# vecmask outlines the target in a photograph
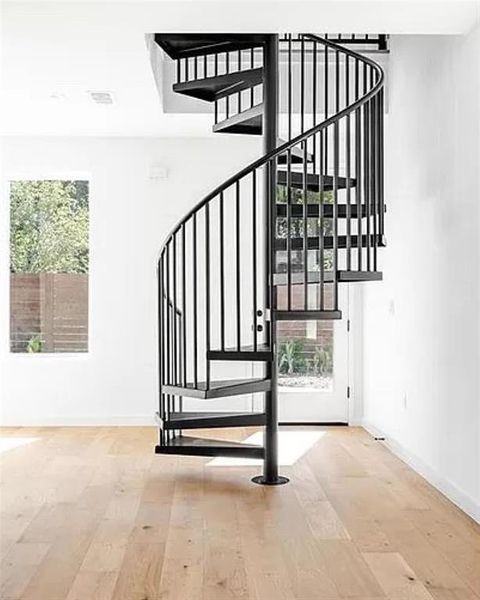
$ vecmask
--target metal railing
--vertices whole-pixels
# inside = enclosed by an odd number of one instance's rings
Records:
[[[288,36],[279,42],[285,54],[280,69],[280,91],[286,99],[286,120],[279,127],[287,141],[241,170],[207,195],[175,226],[163,244],[158,262],[161,386],[211,386],[209,351],[230,349],[239,352],[271,347],[270,311],[289,313],[291,320],[308,314],[321,318],[338,318],[338,272],[368,272],[377,270],[377,250],[383,243],[383,71],[373,60],[318,36],[305,34],[298,37]],[[274,292],[276,275],[280,270],[287,288],[285,305],[279,306]],[[175,408],[174,397],[161,390],[161,411],[166,415]],[[303,289],[301,305],[295,305],[292,292]],[[294,56],[300,56],[300,63],[295,63]],[[208,73],[205,61],[202,74]],[[243,66],[239,55],[237,67]],[[333,293],[325,293],[328,285]]]

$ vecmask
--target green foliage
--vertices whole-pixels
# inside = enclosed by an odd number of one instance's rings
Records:
[[[52,272],[75,273],[88,273],[88,181],[78,181],[42,180],[44,181],[15,181],[10,184],[10,268],[12,272],[27,273]]]
[[[30,339],[27,344],[26,349],[28,353],[37,353],[42,352],[43,344],[43,343],[40,336],[39,335],[35,335],[30,338]]]
[[[304,372],[306,368],[306,364],[305,360],[302,356],[303,347],[303,343],[298,340],[290,340],[280,345],[278,356],[278,366],[281,373],[285,373],[290,375],[294,373]]]
[[[314,374],[324,376],[333,373],[333,349],[331,344],[327,344],[316,348],[313,358],[312,357],[311,367]]]

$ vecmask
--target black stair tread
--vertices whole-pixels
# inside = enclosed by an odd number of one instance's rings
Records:
[[[269,346],[265,344],[257,344],[256,348],[252,345],[248,345],[237,347],[238,346],[231,347],[227,347],[223,349],[214,349],[207,352],[207,358],[211,360],[244,360],[248,361],[263,360],[272,360],[273,356],[273,352]]]
[[[262,131],[263,107],[263,103],[261,103],[241,112],[220,122],[213,126],[213,131],[220,133],[230,133],[256,135],[261,135]]]
[[[266,36],[263,34],[256,34],[224,33],[220,34],[210,33],[185,33],[181,34],[165,33],[155,33],[155,41],[171,58],[175,59],[234,51],[249,48],[259,47],[264,43]]]
[[[215,398],[237,395],[261,392],[270,390],[271,382],[269,379],[259,378],[245,379],[221,380],[211,381],[208,387],[206,382],[188,383],[184,385],[163,384],[162,389],[163,393],[174,394],[172,395],[195,397],[204,399]]]
[[[338,272],[338,282],[351,282],[374,281],[381,281],[383,278],[383,273],[379,271],[351,271],[343,270]]]
[[[296,146],[291,149],[290,162],[292,164],[299,164],[304,162],[304,151],[298,146]],[[278,157],[277,163],[283,165],[288,164],[288,157],[286,153],[282,154]],[[313,162],[313,155],[309,152],[307,152],[307,163]],[[279,138],[277,141],[277,147],[282,146],[286,141]]]
[[[277,320],[297,321],[298,320],[340,320],[342,317],[342,312],[339,310],[330,310],[289,310],[276,310],[275,314]]]
[[[217,411],[213,412],[177,412],[171,413],[167,419],[163,420],[157,415],[159,423],[163,430],[174,429],[192,429],[222,427],[236,427],[259,426],[265,425],[266,421],[266,414],[262,412],[234,412]]]
[[[212,411],[207,412],[203,411],[194,411],[190,412],[175,412],[170,414],[170,420],[182,421],[192,419],[205,419],[220,417],[228,418],[231,417],[258,416],[264,416],[266,413],[240,412]]]
[[[368,240],[367,235],[363,234],[360,240],[358,235],[350,235],[350,242],[351,248],[358,248],[359,242],[361,243],[361,247],[367,247],[367,241],[370,241],[370,247],[374,246],[375,240],[377,247],[386,247],[386,241],[385,236],[370,234],[370,240]],[[307,237],[307,250],[318,250],[320,247],[320,240],[318,236]],[[290,240],[292,250],[302,250],[304,237],[293,237]],[[287,248],[287,238],[276,238],[275,243],[275,249],[278,251],[285,251]],[[328,250],[333,248],[334,236],[323,236],[323,248]],[[338,238],[338,249],[347,249],[347,236],[341,234]]]
[[[307,217],[318,218],[321,211],[323,218],[333,218],[334,208],[333,204],[323,204],[320,212],[320,204],[307,203]],[[363,219],[368,214],[372,215],[379,214],[378,208],[372,205],[370,206],[368,211],[366,204],[361,204],[359,212],[358,210],[358,206],[352,203],[350,207],[351,213],[351,218],[357,218],[359,213]],[[299,218],[303,218],[303,204],[290,204],[290,213],[292,217]],[[277,217],[287,217],[287,204],[281,203],[276,203],[276,211]],[[348,210],[348,205],[343,203],[337,205],[337,212],[338,218],[347,218]]]
[[[222,75],[209,77],[186,82],[175,83],[172,91],[207,101],[211,102],[230,94],[236,93],[262,83],[263,73],[263,68],[255,68],[257,69],[244,70]]]
[[[307,191],[319,192],[320,182],[320,176],[315,173],[307,173],[306,186]],[[304,175],[303,171],[290,171],[290,188],[303,189]],[[353,178],[337,177],[337,185],[338,189],[345,189],[347,185],[348,180],[351,188],[354,188],[356,184],[356,180]],[[335,178],[330,175],[323,175],[323,191],[332,191],[334,188]],[[285,186],[287,185],[288,177],[288,172],[285,170],[277,170],[277,181],[278,185]]]
[[[260,446],[227,440],[220,440],[208,438],[201,438],[181,435],[174,438],[164,444],[155,446],[155,452],[161,454],[177,454],[207,456],[232,456],[256,458],[263,458],[264,454],[264,448]]]

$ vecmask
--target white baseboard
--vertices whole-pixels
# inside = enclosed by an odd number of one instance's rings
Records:
[[[41,416],[24,418],[6,417],[0,418],[0,426],[5,427],[38,427],[87,426],[155,426],[155,420],[153,415],[137,415],[93,416],[61,416],[49,417]]]
[[[386,439],[382,442],[389,450],[419,474],[457,506],[474,520],[480,523],[480,504],[473,498],[464,492],[447,479],[442,476],[432,467],[424,462],[417,456],[408,451],[403,445],[379,429],[373,424],[367,421],[363,420],[362,425],[365,430],[375,437],[382,437]]]

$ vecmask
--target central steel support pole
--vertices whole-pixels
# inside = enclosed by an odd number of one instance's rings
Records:
[[[273,282],[273,275],[275,267],[275,216],[276,190],[276,159],[266,164],[264,204],[266,233],[265,255],[266,259],[265,280],[266,287],[265,294],[267,314],[270,320],[267,324],[267,334],[273,350],[273,361],[266,363],[265,376],[271,380],[271,391],[265,394],[265,404],[266,422],[264,440],[265,453],[264,460],[264,474],[251,479],[256,483],[266,485],[277,485],[287,483],[289,479],[278,475],[278,413],[276,343],[275,296]],[[277,148],[278,130],[278,35],[270,35],[265,42],[263,60],[263,125],[264,155]]]

